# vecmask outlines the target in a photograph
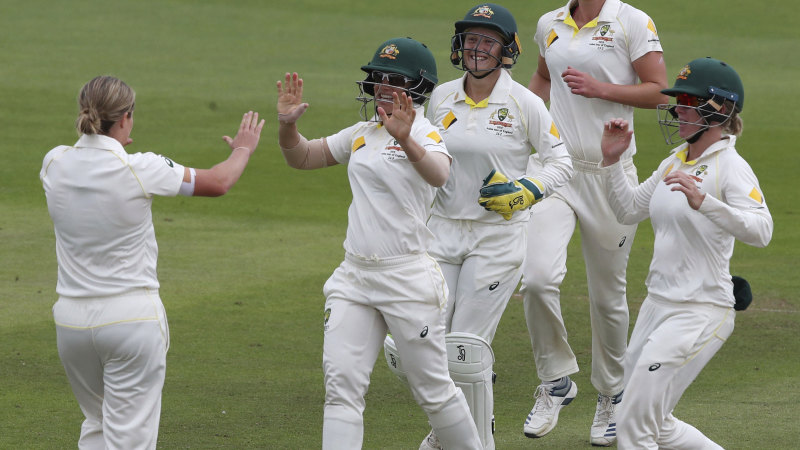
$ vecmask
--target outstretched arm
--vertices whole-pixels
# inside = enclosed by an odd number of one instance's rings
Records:
[[[258,121],[258,113],[250,111],[244,115],[237,133],[233,139],[228,136],[223,137],[232,150],[228,158],[209,169],[195,169],[193,196],[199,196],[214,197],[224,195],[238,180],[243,172],[258,144],[265,120]],[[191,168],[185,168],[183,182],[188,183],[192,182]]]
[[[324,140],[320,139],[309,141],[298,132],[296,122],[308,108],[309,104],[302,101],[303,81],[296,73],[286,73],[284,83],[278,80],[277,85],[278,95],[277,108],[279,123],[279,144],[287,164],[291,167],[301,169],[314,169],[339,164],[333,157]]]

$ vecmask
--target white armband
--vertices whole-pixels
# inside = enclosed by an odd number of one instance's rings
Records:
[[[196,172],[194,168],[189,168],[190,174],[190,182],[182,182],[179,190],[178,194],[185,196],[192,196],[194,192],[195,186],[195,182]]]

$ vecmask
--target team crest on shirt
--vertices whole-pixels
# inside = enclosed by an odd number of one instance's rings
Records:
[[[389,161],[400,160],[406,160],[407,156],[398,142],[393,138],[385,147],[381,152],[381,154],[385,160]]]
[[[707,165],[700,165],[695,171],[694,175],[698,177],[703,176],[707,175],[706,171],[708,167]]]
[[[486,130],[496,135],[509,135],[513,134],[514,124],[513,122],[515,118],[509,111],[508,108],[499,108],[490,114]]]
[[[330,319],[331,315],[331,308],[327,308],[324,312],[324,330],[328,331],[328,323]]]
[[[599,50],[603,50],[612,49],[615,47],[614,38],[615,30],[611,28],[611,25],[607,24],[597,29],[591,39],[589,45]]]
[[[174,167],[174,165],[173,161],[169,158],[165,156],[162,156],[166,163],[169,167]]]

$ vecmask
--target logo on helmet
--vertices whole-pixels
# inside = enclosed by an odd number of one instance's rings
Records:
[[[477,8],[473,13],[473,17],[483,17],[489,19],[491,19],[494,14],[492,10],[488,5],[484,5]]]
[[[689,75],[691,74],[691,70],[688,64],[682,68],[677,77],[677,79],[687,80]]]
[[[381,58],[388,58],[393,60],[396,59],[400,52],[395,44],[391,44],[386,46],[381,50],[380,55]]]

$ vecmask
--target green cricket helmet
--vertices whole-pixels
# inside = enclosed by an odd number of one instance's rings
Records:
[[[367,73],[366,79],[358,83],[363,93],[374,96],[374,85],[379,84],[389,84],[403,88],[416,104],[422,104],[429,98],[425,95],[430,93],[438,81],[436,64],[435,59],[430,50],[423,44],[411,38],[406,37],[390,39],[379,46],[369,63],[360,68]]]
[[[681,141],[673,138],[678,134],[678,128],[682,122],[678,117],[676,108],[695,108],[704,122],[704,127],[691,137],[685,139],[692,144],[710,127],[719,126],[725,123],[736,113],[741,112],[743,108],[744,92],[742,81],[736,71],[726,63],[710,57],[696,59],[685,65],[679,72],[672,88],[664,89],[662,93],[676,98],[678,105],[663,104],[658,106],[659,122],[666,141],[671,144]],[[730,107],[723,111],[723,105],[727,102]],[[685,100],[682,96],[689,96]]]
[[[705,100],[717,98],[733,102],[737,112],[741,112],[743,107],[744,91],[742,82],[736,71],[726,63],[710,57],[694,59],[681,69],[672,88],[665,89],[660,92],[674,97],[679,94],[688,94]]]
[[[463,19],[455,23],[455,33],[451,41],[451,63],[459,69],[467,71],[463,64],[464,39],[466,30],[478,27],[488,28],[498,32],[503,38],[501,59],[498,63],[498,67],[511,69],[522,51],[516,22],[510,11],[503,6],[492,3],[484,3],[472,8],[468,11]]]

